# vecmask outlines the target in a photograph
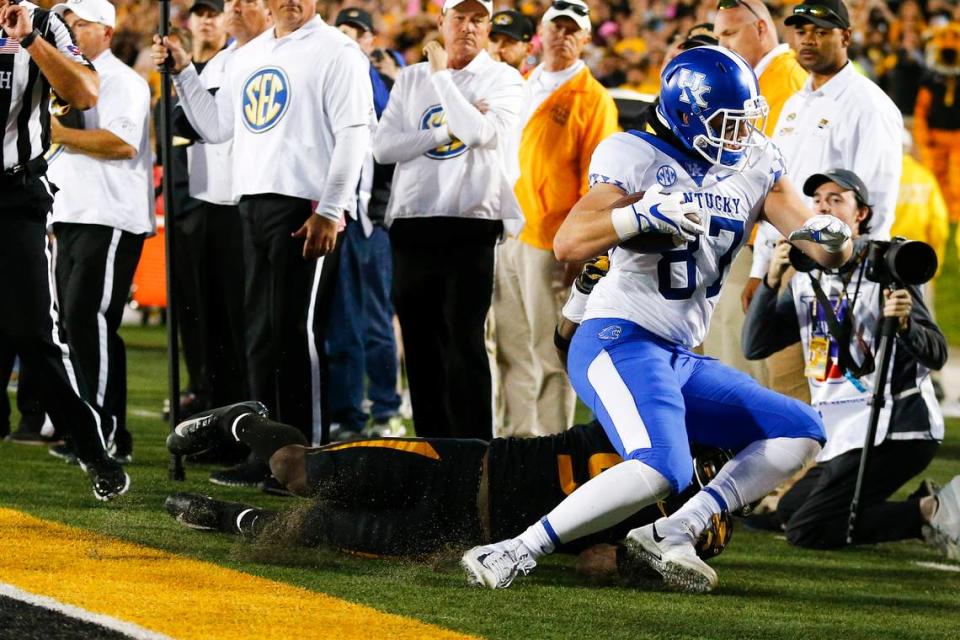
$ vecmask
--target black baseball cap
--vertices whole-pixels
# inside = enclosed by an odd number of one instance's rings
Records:
[[[511,10],[505,10],[495,13],[492,17],[492,26],[490,34],[491,36],[499,34],[505,35],[517,41],[528,42],[532,39],[535,29],[533,22],[526,16],[519,12]]]
[[[224,0],[196,0],[189,9],[189,13],[193,13],[203,8],[208,8],[218,13],[223,13],[224,9]]]
[[[847,190],[853,191],[857,201],[860,205],[869,206],[869,193],[865,184],[854,172],[843,169],[832,169],[812,175],[803,183],[803,193],[811,198],[817,189],[826,182],[833,182]]]
[[[791,15],[783,23],[788,26],[810,23],[823,28],[835,28],[846,29],[850,28],[850,20],[847,8],[842,0],[806,0],[794,7]]]
[[[374,32],[373,22],[371,14],[364,10],[359,8],[345,8],[338,13],[335,22],[336,27],[346,24],[356,27],[366,32]]]

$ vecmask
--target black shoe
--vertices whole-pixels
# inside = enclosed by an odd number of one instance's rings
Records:
[[[46,415],[42,410],[37,413],[31,413],[21,414],[18,426],[17,431],[24,434],[31,433],[39,435],[42,431],[46,420]]]
[[[124,434],[126,437],[117,437],[108,449],[108,453],[111,458],[122,465],[126,465],[132,463],[133,459],[132,450],[132,440],[129,434]]]
[[[274,477],[272,475],[261,483],[261,490],[266,494],[284,497],[295,497],[295,494],[288,489]]]
[[[169,451],[176,455],[187,455],[200,453],[209,449],[221,442],[222,436],[219,427],[221,419],[229,413],[237,409],[246,408],[262,417],[268,417],[269,413],[266,407],[256,400],[234,404],[203,412],[190,419],[179,423],[174,430],[167,436],[166,445]]]
[[[119,463],[110,458],[106,458],[97,463],[81,464],[82,468],[87,472],[92,482],[94,495],[98,500],[108,501],[126,493],[130,485],[130,478]]]
[[[39,433],[19,429],[8,437],[8,441],[20,444],[35,445],[41,445],[62,444],[62,439],[55,436],[45,436]]]
[[[115,452],[110,454],[110,458],[122,465],[127,465],[133,463],[133,458],[132,453],[123,453]]]
[[[270,477],[271,473],[268,466],[261,462],[244,462],[234,467],[221,471],[211,473],[208,480],[212,483],[223,486],[240,487],[260,488],[265,480]]]
[[[75,465],[79,462],[76,455],[70,446],[64,443],[49,447],[48,452],[52,456],[62,460],[71,465]]]
[[[208,496],[183,492],[179,492],[166,497],[165,504],[166,510],[176,521],[185,526],[197,530],[219,530],[220,515],[226,503],[214,499]]]

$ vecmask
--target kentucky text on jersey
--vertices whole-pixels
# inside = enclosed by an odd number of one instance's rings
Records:
[[[720,213],[733,214],[745,214],[746,212],[740,209],[741,198],[728,196],[722,196],[707,192],[689,192],[684,192],[684,202],[690,202],[695,201],[700,208],[712,209]]]

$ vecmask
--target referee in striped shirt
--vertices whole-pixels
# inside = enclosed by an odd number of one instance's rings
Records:
[[[46,165],[43,156],[50,142],[49,96],[51,89],[75,108],[84,110],[95,106],[100,82],[90,63],[83,58],[61,18],[24,1],[15,5],[8,0],[0,0],[0,121],[4,124],[0,155],[0,240],[0,338],[17,348],[24,366],[35,373],[42,402],[58,430],[69,438],[78,457],[91,478],[95,497],[106,501],[126,492],[131,480],[118,463],[107,456],[100,426],[100,415],[83,398],[82,382],[71,360],[70,351],[59,335],[57,311],[51,295],[50,250],[46,235],[46,221],[53,201],[52,188],[45,176]]]

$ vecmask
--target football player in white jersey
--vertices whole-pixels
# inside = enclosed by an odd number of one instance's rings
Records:
[[[768,493],[817,454],[825,438],[822,423],[811,407],[763,387],[746,375],[690,350],[703,339],[727,269],[758,219],[767,219],[802,250],[827,268],[841,265],[851,255],[850,228],[832,217],[812,215],[788,179],[778,150],[761,134],[767,109],[751,67],[734,52],[710,45],[682,52],[664,68],[653,135],[635,131],[615,134],[597,146],[590,169],[591,190],[573,209],[556,236],[553,250],[561,261],[585,260],[610,250],[611,270],[590,295],[583,322],[572,340],[568,360],[569,375],[578,395],[595,413],[624,462],[590,480],[519,537],[469,550],[461,560],[471,583],[495,588],[508,586],[518,573],[528,573],[540,558],[561,544],[613,525],[647,505],[686,488],[691,472],[689,441],[740,451],[701,492],[673,515],[630,532],[625,542],[632,557],[659,572],[668,588],[704,593],[716,587],[716,572],[695,555],[693,543],[717,513],[735,511]]]

